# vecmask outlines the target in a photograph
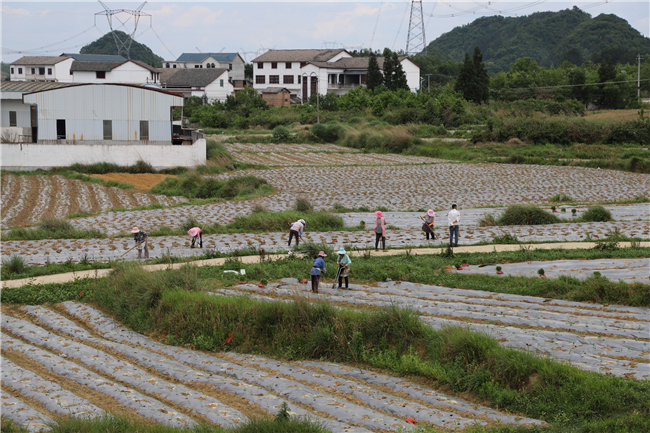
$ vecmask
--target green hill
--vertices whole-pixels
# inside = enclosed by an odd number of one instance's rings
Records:
[[[500,16],[482,17],[467,25],[462,26],[442,35],[428,45],[428,51],[432,52],[441,51],[457,62],[463,61],[465,52],[472,53],[475,46],[479,46],[483,54],[485,65],[491,73],[509,70],[511,64],[518,58],[529,57],[542,66],[548,67],[553,64],[558,66],[565,60],[575,63],[591,60],[597,63],[610,57],[615,62],[631,62],[638,53],[650,53],[650,39],[644,37],[624,20],[614,15],[600,15],[595,18],[576,7],[558,12],[542,12],[520,17],[504,17]]]
[[[112,32],[110,32],[95,41],[85,46],[80,50],[80,54],[98,54],[115,55],[119,54]],[[158,56],[149,48],[145,45],[141,44],[134,40],[131,45],[130,50],[130,59],[143,61],[148,64],[155,67],[161,67],[164,59],[162,57]],[[121,40],[125,40],[129,36],[125,33],[120,31],[115,31]]]

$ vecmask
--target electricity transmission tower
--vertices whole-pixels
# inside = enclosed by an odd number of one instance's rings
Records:
[[[101,0],[99,2],[105,10],[95,14],[95,20],[98,15],[106,15],[111,31],[113,35],[118,52],[118,54],[130,60],[130,48],[137,29],[140,17],[147,16],[151,19],[151,15],[141,11],[147,2],[143,2],[136,10],[120,9],[109,9]],[[128,36],[125,38],[120,38],[113,26],[113,17],[117,20],[126,31],[126,22],[127,23],[133,17],[133,30],[130,34],[128,31],[123,32]],[[125,20],[123,22],[118,15],[123,14],[132,15]]]
[[[425,26],[423,17],[422,0],[412,0],[406,47],[406,55],[415,55],[421,53],[426,56],[426,49]]]

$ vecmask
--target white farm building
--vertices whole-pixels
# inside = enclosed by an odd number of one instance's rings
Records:
[[[82,163],[109,162],[121,165],[131,165],[141,159],[157,168],[192,166],[205,163],[205,140],[202,134],[196,132],[181,145],[172,145],[172,109],[184,103],[182,95],[165,91],[159,88],[124,84],[78,84],[27,93],[22,96],[23,103],[33,112],[30,139],[14,143],[2,143],[2,169],[29,170]]]

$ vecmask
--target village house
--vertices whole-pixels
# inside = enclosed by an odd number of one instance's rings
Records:
[[[253,60],[254,88],[260,92],[265,91],[269,88],[286,88],[293,94],[304,100],[317,93],[324,95],[331,92],[341,95],[358,86],[365,85],[369,59],[368,57],[354,57],[344,49],[326,49],[322,50],[271,50]],[[411,91],[418,91],[420,83],[420,67],[407,57],[400,57],[400,62],[405,72],[408,85]],[[384,57],[377,58],[380,69],[383,68]]]
[[[164,69],[158,69],[161,75],[160,82],[162,87],[166,90],[181,94],[186,98],[193,96],[204,98],[209,102],[217,100],[223,102],[226,100],[227,96],[233,93],[234,87],[229,78],[230,71],[226,69],[184,69],[180,68],[172,69]]]
[[[69,82],[73,81],[70,68],[75,59],[65,55],[60,56],[25,56],[15,61],[10,64],[10,81],[48,81]]]
[[[226,69],[231,71],[229,75],[232,81],[245,80],[244,68],[245,62],[241,56],[237,53],[183,53],[174,61],[165,61],[163,65],[164,69],[184,68],[187,69]]]
[[[94,61],[76,60],[71,64],[70,71],[74,83],[113,83],[138,84],[159,83],[159,70],[139,60],[109,61]]]

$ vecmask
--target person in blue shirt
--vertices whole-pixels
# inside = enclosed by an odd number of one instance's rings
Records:
[[[311,271],[311,276],[312,292],[318,294],[318,288],[321,272],[326,272],[326,265],[324,259],[327,255],[322,251],[320,251],[317,256],[314,260]]]

